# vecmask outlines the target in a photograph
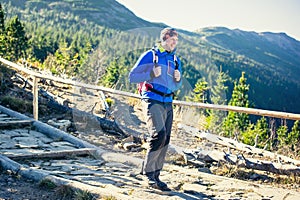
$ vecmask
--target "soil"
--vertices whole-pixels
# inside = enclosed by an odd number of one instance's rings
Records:
[[[40,184],[20,177],[18,177],[8,172],[1,169],[0,172],[0,200],[47,200],[55,200],[60,199],[55,189],[52,189],[41,186]]]

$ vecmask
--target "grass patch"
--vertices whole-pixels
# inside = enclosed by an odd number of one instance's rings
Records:
[[[53,189],[57,187],[57,185],[50,180],[48,179],[44,179],[40,181],[39,184],[40,187],[43,188],[49,189]]]
[[[0,97],[0,104],[13,110],[18,112],[25,113],[32,113],[33,111],[33,107],[32,102],[21,98],[10,96],[2,96],[4,97]]]
[[[93,196],[93,194],[88,191],[84,190],[79,190],[75,191],[75,198],[73,199],[78,200],[93,200],[97,198]]]

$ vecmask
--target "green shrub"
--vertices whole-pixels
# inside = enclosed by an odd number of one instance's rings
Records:
[[[114,103],[114,100],[110,98],[106,98],[106,102],[110,108]]]
[[[242,132],[242,134],[241,141],[246,144],[251,145],[256,145],[256,147],[260,148],[264,148],[267,143],[270,142],[269,139],[270,135],[268,125],[265,117],[263,117],[257,121],[255,125],[254,124],[250,124],[244,132]]]

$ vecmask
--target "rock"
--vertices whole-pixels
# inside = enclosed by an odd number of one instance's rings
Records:
[[[0,146],[0,149],[14,149],[16,147],[17,143],[14,141],[11,140],[3,142]]]
[[[16,137],[12,139],[17,143],[16,146],[16,147],[23,148],[37,148],[39,147],[38,143],[38,139],[37,138],[25,137]]]
[[[198,184],[185,183],[184,185],[183,183],[182,189],[184,192],[192,194],[202,193],[206,191],[207,190],[207,186],[205,186]]]
[[[124,143],[123,146],[124,149],[127,150],[131,150],[132,148],[136,148],[140,146],[140,145],[137,144],[133,142],[127,142],[129,143]]]
[[[48,122],[47,123],[52,126],[66,132],[67,130],[72,124],[70,120],[58,120],[52,119],[54,120],[48,120]]]
[[[14,130],[3,130],[2,133],[6,135],[12,137],[10,138],[20,136],[20,133]]]

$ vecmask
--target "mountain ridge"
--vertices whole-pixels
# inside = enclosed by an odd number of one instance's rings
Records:
[[[265,32],[259,33],[252,31],[243,31],[239,29],[233,29],[233,30],[223,27],[215,27],[211,28],[205,28],[199,33],[204,34],[208,34],[205,39],[210,42],[218,45],[224,48],[245,56],[250,58],[261,63],[267,64],[269,67],[273,68],[280,64],[289,65],[292,70],[287,73],[286,69],[282,70],[281,73],[285,72],[293,81],[299,85],[299,81],[298,79],[300,68],[297,66],[300,66],[300,42],[289,36],[285,33],[278,33]]]

